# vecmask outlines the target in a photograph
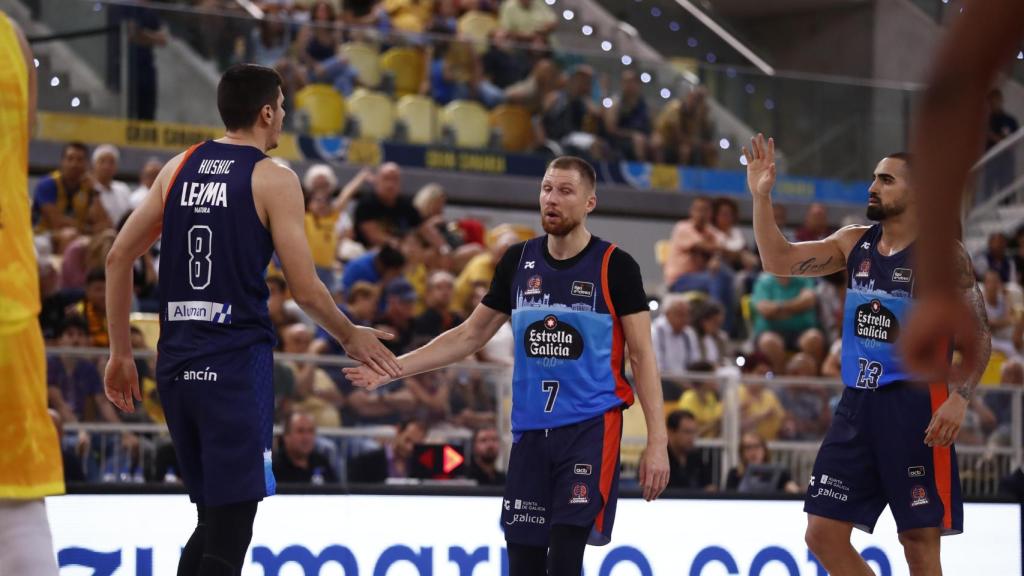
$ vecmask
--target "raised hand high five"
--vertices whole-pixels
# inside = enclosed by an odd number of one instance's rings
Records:
[[[747,162],[747,178],[748,186],[752,194],[756,196],[769,196],[776,181],[775,147],[773,138],[764,139],[763,134],[759,133],[751,139],[750,149],[744,146],[742,150]]]

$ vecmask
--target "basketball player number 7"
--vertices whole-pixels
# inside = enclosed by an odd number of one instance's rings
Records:
[[[544,409],[545,413],[549,413],[553,411],[554,405],[556,401],[559,389],[559,381],[551,380],[544,380],[541,385],[542,391],[548,393],[548,397]]]

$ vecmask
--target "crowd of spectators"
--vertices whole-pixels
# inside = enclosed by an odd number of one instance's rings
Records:
[[[645,83],[639,72],[626,67],[618,77],[599,76],[576,55],[561,51],[554,36],[560,19],[544,0],[264,0],[256,3],[265,14],[262,20],[252,20],[235,2],[204,0],[197,5],[208,13],[186,25],[183,16],[166,17],[184,21],[174,28],[202,54],[224,66],[237,62],[254,62],[275,68],[283,76],[286,107],[292,107],[296,93],[312,83],[330,86],[347,98],[362,86],[357,69],[340,48],[345,43],[360,42],[385,50],[392,47],[411,47],[423,56],[422,80],[416,91],[442,106],[456,100],[475,100],[489,109],[504,104],[522,106],[532,117],[532,150],[544,154],[574,153],[597,159],[622,159],[697,166],[716,166],[719,146],[705,89],[679,93],[659,109],[645,97]]]

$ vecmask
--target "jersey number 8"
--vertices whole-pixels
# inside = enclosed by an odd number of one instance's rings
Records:
[[[211,279],[212,263],[211,258],[212,232],[209,226],[203,225],[195,225],[190,228],[188,233],[189,255],[189,284],[195,290],[202,290],[209,286]]]

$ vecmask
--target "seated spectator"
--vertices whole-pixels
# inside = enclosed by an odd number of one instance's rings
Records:
[[[670,102],[659,115],[655,124],[655,135],[653,140],[656,162],[713,167],[717,162],[717,144],[713,141],[715,128],[710,118],[710,109],[707,103],[706,92],[703,88],[699,88]]]
[[[558,20],[553,10],[542,0],[503,0],[499,9],[498,35],[520,43],[544,46],[549,45],[549,37],[556,27]]]
[[[439,253],[448,258],[445,268],[455,271],[461,271],[469,261],[484,250],[482,243],[470,242],[466,240],[466,235],[456,222],[447,221],[444,214],[447,198],[445,191],[439,184],[431,183],[421,188],[413,198],[413,204],[419,212],[425,223],[433,227],[444,240],[444,244],[439,247]]]
[[[561,87],[561,71],[557,63],[549,58],[540,58],[533,66],[528,76],[521,80],[509,85],[505,88],[505,94],[506,102],[523,106],[533,114],[539,114],[550,95],[558,91]],[[490,77],[495,78],[494,64],[488,64],[486,71]]]
[[[441,39],[429,49],[426,56],[429,63],[429,72],[424,79],[424,84],[421,88],[422,93],[428,95],[439,105],[445,105],[455,100],[477,100],[486,107],[491,108],[502,103],[505,98],[504,92],[484,76],[483,64],[471,43]]]
[[[757,278],[751,300],[751,304],[754,315],[754,336],[757,349],[771,360],[774,372],[781,373],[786,359],[786,351],[801,351],[810,355],[819,363],[824,356],[825,346],[824,337],[818,326],[815,309],[817,300],[815,295],[813,279],[800,277],[778,277],[764,272]]]
[[[1018,277],[1014,259],[1008,251],[1008,242],[1004,233],[996,232],[989,236],[986,250],[981,258],[974,258],[980,273],[990,270],[996,271],[1003,283],[1016,282]]]
[[[495,486],[504,485],[506,480],[506,474],[496,469],[496,464],[500,451],[500,439],[496,428],[492,425],[475,430],[472,440],[472,450],[466,476],[482,486]]]
[[[416,445],[424,441],[429,430],[427,424],[414,420],[406,420],[396,426],[396,433],[393,439],[380,449],[365,453],[351,460],[348,465],[348,479],[350,483],[382,483],[391,478],[407,478],[409,473],[410,461]]]
[[[487,250],[473,257],[461,271],[455,281],[453,297],[453,309],[467,317],[474,309],[469,306],[473,291],[478,284],[489,286],[493,278],[496,266],[509,247],[519,242],[519,237],[513,232],[507,232],[500,235],[488,246]]]
[[[389,282],[384,288],[383,295],[385,306],[383,312],[375,321],[376,328],[392,334],[394,338],[389,341],[384,341],[385,345],[397,355],[401,354],[408,350],[413,338],[413,322],[415,306],[419,299],[415,290],[411,284],[403,278],[399,277]]]
[[[80,315],[87,322],[88,345],[95,347],[109,347],[109,338],[107,329],[106,308],[106,291],[105,268],[97,267],[90,270],[87,276],[84,300],[75,307],[75,312]]]
[[[417,342],[425,343],[446,331],[460,324],[463,320],[462,316],[457,313],[451,312],[452,297],[454,286],[454,276],[444,271],[437,271],[430,275],[428,282],[425,300],[426,310],[414,319],[412,327],[414,338]]]
[[[829,226],[826,207],[822,203],[814,202],[808,206],[803,225],[796,231],[796,241],[801,242],[816,241],[825,239],[835,231]]]
[[[308,82],[329,84],[346,96],[351,95],[355,87],[357,75],[346,59],[338,54],[338,47],[341,43],[341,32],[336,21],[335,9],[331,3],[326,1],[314,2],[310,8],[309,22],[301,28],[297,36],[294,49],[300,61],[306,68]]]
[[[271,322],[278,332],[285,327],[300,322],[307,323],[308,318],[295,301],[291,298],[285,278],[278,274],[267,275],[266,282],[269,291],[268,304],[268,309]]]
[[[344,303],[339,305],[340,310],[355,324],[359,326],[371,326],[378,312],[378,305],[380,297],[380,290],[376,285],[360,281],[353,284],[345,294]],[[316,331],[316,338],[311,347],[311,353],[318,354],[345,355],[345,351],[323,327],[317,326]]]
[[[50,356],[47,360],[47,381],[49,405],[58,412],[63,422],[103,421],[112,422],[121,422],[114,409],[106,398],[98,366],[94,360],[64,356]],[[59,336],[58,344],[63,347],[80,348],[88,347],[88,325],[84,318],[70,315],[66,320]]]
[[[605,129],[609,137],[612,148],[620,155],[628,160],[646,162],[650,156],[649,152],[651,131],[650,111],[642,92],[642,85],[636,71],[626,68],[621,75],[621,93],[613,99],[613,104],[604,115]]]
[[[801,382],[787,385],[779,390],[778,395],[786,412],[795,419],[796,429],[787,439],[810,440],[821,440],[831,420],[830,398],[831,390],[822,384]],[[801,352],[794,355],[786,365],[785,375],[799,377],[813,377],[817,375],[818,368],[815,360],[808,354]]]
[[[982,406],[978,409],[986,418],[990,434],[990,441],[993,446],[1011,446],[1013,442],[1013,410],[1014,406],[1012,390],[985,390],[980,396]],[[999,386],[1012,389],[1024,386],[1024,365],[1018,360],[1010,360],[1001,367]]]
[[[983,294],[992,341],[992,350],[1001,352],[1009,356],[1017,356],[1017,350],[1013,342],[1016,322],[1006,288],[997,270],[989,269],[984,273],[983,288]]]
[[[117,173],[119,158],[119,150],[114,146],[105,144],[96,147],[92,155],[92,164],[93,188],[97,192],[98,198],[109,220],[108,227],[115,227],[131,210],[131,190],[127,184],[113,179]]]
[[[347,292],[354,285],[358,282],[363,282],[371,284],[385,284],[400,276],[406,264],[405,256],[397,249],[388,244],[354,259],[347,264],[342,275],[341,287],[343,292]]]
[[[397,245],[402,236],[422,226],[423,220],[409,198],[400,195],[401,171],[397,164],[390,162],[381,165],[375,177],[367,178],[373,185],[373,190],[359,197],[354,216],[355,239],[368,248],[381,246],[387,244]],[[433,230],[427,230],[428,236],[437,235]]]
[[[683,373],[690,363],[700,360],[698,336],[691,324],[690,304],[686,298],[677,294],[669,294],[662,302],[662,313],[652,323],[652,341],[659,370],[662,375]]]
[[[815,291],[817,303],[817,312],[822,331],[828,342],[835,342],[841,339],[841,332],[843,323],[844,307],[847,283],[847,275],[845,269],[838,272],[822,277],[815,287]]]
[[[710,295],[725,307],[727,331],[731,331],[735,300],[733,274],[730,267],[722,265],[720,257],[723,247],[721,234],[711,224],[711,200],[706,197],[697,197],[691,202],[689,219],[678,222],[673,229],[669,249],[663,268],[665,283],[670,292],[699,291]]]
[[[505,366],[512,366],[514,359],[514,336],[510,319],[502,325],[488,343],[475,354],[475,361]],[[489,285],[483,284],[477,284],[474,288],[471,299],[471,310],[476,308],[489,291]]]
[[[60,282],[61,278],[56,266],[50,260],[40,259],[38,263],[41,304],[39,319],[44,339],[49,344],[58,338],[64,324],[68,308],[83,299],[83,289],[61,290]]]
[[[752,270],[758,267],[760,263],[758,258],[752,253],[748,247],[747,241],[741,230],[737,227],[739,207],[734,199],[722,197],[715,199],[712,203],[712,225],[719,233],[719,239],[722,259],[733,268],[739,270]]]
[[[348,27],[372,27],[385,33],[390,31],[391,22],[385,7],[385,3],[378,0],[342,0],[342,6],[341,23]],[[353,30],[352,35],[353,39],[372,39],[372,34],[363,31]]]
[[[466,370],[460,371],[451,390],[449,397],[450,403],[449,413],[453,424],[474,430],[494,425],[496,416],[497,400],[495,393],[496,388],[485,370]]]
[[[107,254],[116,236],[114,230],[106,229],[92,236],[78,236],[67,245],[61,263],[61,288],[65,290],[78,289],[84,289],[88,273],[97,268],[104,268]]]
[[[48,411],[56,429],[58,441],[61,447],[64,481],[66,484],[86,482],[85,467],[80,450],[86,446],[79,443],[79,447],[69,446],[64,443],[64,435],[63,420],[60,413],[51,407]]]
[[[307,200],[305,220],[305,230],[318,276],[332,292],[337,288],[336,276],[338,267],[337,254],[340,238],[338,231],[338,224],[347,206],[355,196],[364,180],[369,176],[369,169],[362,169],[333,200],[331,197],[337,186],[337,179],[332,168],[325,164],[315,164],[306,171],[303,180]]]
[[[775,492],[780,493],[797,494],[801,492],[800,488],[792,479],[790,471],[782,467],[778,467],[778,471],[766,478],[748,479],[748,474],[753,466],[764,466],[768,464],[770,459],[766,440],[756,433],[748,432],[742,435],[740,446],[740,461],[739,465],[731,469],[727,476],[725,490],[752,493]],[[761,485],[766,480],[774,480],[774,486],[766,487]],[[772,472],[761,469],[761,473]]]
[[[88,234],[101,228],[109,219],[101,204],[96,198],[93,178],[87,174],[88,166],[88,150],[84,144],[77,142],[72,142],[64,146],[61,156],[60,168],[37,182],[33,195],[32,208],[33,212],[32,219],[37,232],[54,232],[66,227],[77,229],[78,233]],[[55,248],[54,252],[59,255],[62,251]]]
[[[677,409],[685,411],[693,415],[698,427],[697,431],[699,436],[707,438],[719,437],[721,433],[721,423],[723,412],[723,407],[719,397],[718,383],[714,376],[714,367],[706,362],[698,362],[688,366],[688,372],[702,373],[700,377],[696,377],[692,388],[683,393],[677,405]]]
[[[318,427],[341,427],[340,409],[344,403],[344,397],[328,374],[313,362],[305,362],[285,361],[285,365],[291,369],[294,377],[293,408],[311,416]],[[308,354],[313,340],[313,332],[303,324],[293,324],[281,329],[281,347],[283,352],[291,354]]]
[[[403,379],[405,387],[412,395],[415,401],[414,417],[431,425],[441,423],[450,419],[451,396],[452,384],[451,371],[447,369],[441,369],[436,371],[409,376]]]
[[[741,383],[739,390],[739,397],[741,420],[741,430],[745,432],[754,432],[762,439],[773,440],[777,437],[786,413],[778,397],[773,389],[767,387],[763,381]],[[760,378],[765,378],[771,374],[771,363],[763,354],[754,354],[746,359],[743,369],[744,373]]]
[[[722,366],[732,357],[733,353],[731,343],[728,336],[723,329],[725,318],[724,308],[717,302],[707,299],[696,301],[691,307],[692,325],[697,335],[696,362],[702,362],[713,366]]]
[[[163,166],[163,162],[159,158],[152,157],[148,159],[140,170],[139,177],[139,186],[131,193],[130,200],[131,207],[133,210],[139,207],[143,202]]]
[[[586,65],[580,65],[572,72],[565,88],[548,95],[543,104],[540,121],[535,124],[538,143],[554,143],[553,147],[557,153],[578,154],[598,158],[604,157],[603,143],[596,135],[602,114],[592,97],[594,76],[593,69]]]
[[[715,491],[711,467],[695,443],[698,433],[698,424],[693,414],[685,410],[674,410],[666,418],[668,437],[667,445],[670,473],[668,488]]]
[[[280,449],[274,453],[272,467],[274,476],[277,482],[285,484],[291,483],[320,485],[325,484],[335,484],[339,481],[336,471],[326,457],[315,450],[317,425],[313,416],[305,412],[299,410],[290,414],[285,420]]]

